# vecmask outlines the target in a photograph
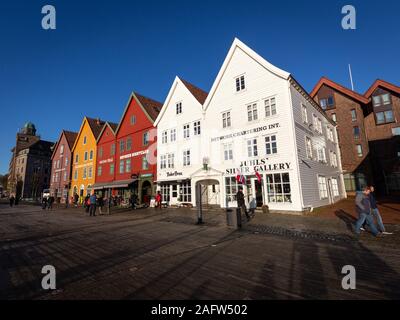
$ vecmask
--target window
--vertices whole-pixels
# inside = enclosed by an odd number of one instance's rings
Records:
[[[233,155],[232,144],[225,144],[223,148],[224,150],[224,159],[225,161],[229,160],[233,160]]]
[[[388,111],[378,112],[376,114],[376,123],[378,124],[382,124],[387,123],[394,122],[393,114],[392,110],[386,110]]]
[[[326,163],[326,148],[324,147],[319,147],[317,151],[318,161],[323,162],[321,163]]]
[[[326,98],[320,99],[320,105],[323,110],[325,110],[329,107],[333,107],[334,105],[334,101],[333,96],[329,96]]]
[[[247,147],[248,155],[249,157],[253,157],[258,156],[257,144],[257,140],[258,139],[255,138],[247,140]]]
[[[328,107],[333,107],[334,103],[334,101],[333,96],[328,96],[327,103],[328,101]]]
[[[75,163],[78,163],[79,159],[79,155],[77,154],[75,157]]]
[[[114,164],[110,164],[110,175],[114,174]]]
[[[169,202],[170,200],[170,185],[166,184],[162,184],[161,186],[161,190],[162,200],[163,201]]]
[[[332,113],[331,116],[332,116],[332,120],[335,122],[337,122],[336,115],[336,113]]]
[[[178,102],[177,104],[176,102],[176,114],[181,114],[182,112],[182,102]]]
[[[174,154],[172,153],[170,154],[168,154],[168,168],[169,168],[173,169],[174,167]]]
[[[162,134],[162,142],[163,144],[167,143],[167,138],[168,132],[167,131],[163,131]]]
[[[126,141],[126,151],[130,151],[132,147],[132,138],[130,137],[128,137]]]
[[[171,129],[170,134],[170,141],[172,142],[176,141],[176,129]]]
[[[183,165],[185,166],[189,166],[190,164],[190,150],[185,150],[183,153]]]
[[[103,147],[99,147],[99,151],[98,153],[100,160],[103,156]]]
[[[201,132],[200,121],[196,121],[195,123],[194,121],[194,135],[200,135]]]
[[[239,92],[245,89],[245,79],[244,75],[237,77],[235,81],[236,83],[236,92]]]
[[[351,110],[351,115],[352,121],[356,121],[357,119],[357,117],[356,110],[354,109]]]
[[[85,151],[84,156],[84,161],[87,161],[88,159],[88,153],[89,152]]]
[[[147,161],[147,156],[143,156],[142,159],[142,168],[143,170],[147,170],[149,168],[148,159]]]
[[[92,167],[89,167],[88,170],[88,178],[92,178]]]
[[[63,154],[64,152],[64,145],[61,145],[60,150],[60,154]]]
[[[320,105],[323,110],[326,110],[327,106],[327,99],[320,99]]]
[[[320,118],[318,118],[317,121],[317,130],[321,135],[322,133],[322,122]]]
[[[329,140],[333,142],[334,142],[333,133],[333,131],[331,127],[327,126],[327,132],[328,140]]]
[[[115,155],[116,146],[114,142],[111,146],[110,154],[111,156]]]
[[[322,199],[326,199],[328,198],[328,194],[327,187],[326,178],[323,176],[318,176],[318,178],[319,194],[321,201]]]
[[[166,155],[161,155],[160,158],[160,169],[165,169],[166,167]]]
[[[225,180],[225,190],[227,203],[228,202],[236,201],[237,186],[237,182],[235,177],[226,177]]]
[[[360,137],[360,130],[358,126],[354,126],[356,127],[353,127],[353,133],[354,139],[359,139]]]
[[[87,177],[87,168],[85,168],[87,167],[83,168],[83,179],[86,179]]]
[[[130,123],[131,125],[135,125],[136,123],[136,116],[134,115],[133,114],[130,118]]]
[[[377,107],[385,105],[389,105],[391,104],[391,100],[390,95],[389,93],[383,93],[385,94],[374,96],[373,96],[372,100],[374,108],[375,107]]]
[[[120,143],[120,153],[124,152],[125,150],[125,141],[124,140],[120,140],[119,145]]]
[[[317,131],[318,131],[318,119],[316,115],[314,113],[313,115],[313,122],[314,130]]]
[[[289,173],[277,173],[275,174],[267,174],[266,176],[267,188],[267,192],[268,202],[275,203],[291,203],[291,189],[290,184]]]
[[[57,160],[57,168],[60,168],[60,160]]]
[[[336,178],[332,178],[331,180],[332,188],[332,192],[334,197],[338,197],[339,195],[338,182]]]
[[[307,109],[306,105],[302,104],[302,119],[304,123],[308,123],[308,120]]]
[[[85,145],[87,142],[87,138],[85,135],[83,139],[83,144]]]
[[[124,173],[124,160],[120,160],[119,172],[120,174]]]
[[[337,157],[335,152],[331,151],[330,152],[330,160],[331,166],[336,168],[337,166]]]
[[[89,155],[89,159],[92,160],[93,160],[93,150],[91,150]]]
[[[74,180],[77,180],[78,178],[78,170],[75,170],[74,173]]]
[[[362,145],[358,144],[357,146],[356,144],[356,149],[358,157],[362,157],[363,156]]]
[[[181,202],[191,202],[191,182],[185,182],[180,185],[180,190]]]
[[[97,176],[101,176],[102,174],[102,166],[98,166]]]
[[[310,138],[308,137],[306,137],[306,152],[307,158],[312,159],[312,142]]]
[[[149,132],[145,132],[143,135],[143,145],[146,146],[149,144]]]
[[[125,163],[125,171],[126,173],[130,173],[131,171],[131,159],[127,159]]]
[[[273,98],[266,99],[264,103],[265,103],[265,116],[268,117],[275,115],[276,115],[277,112],[276,107],[276,99],[275,97],[271,97]]]
[[[253,121],[258,119],[257,108],[257,104],[255,103],[247,106],[248,122]]]
[[[265,139],[266,153],[267,155],[276,154],[277,152],[277,148],[276,135],[272,135],[270,136],[266,136]]]
[[[65,159],[65,166],[68,166],[69,160],[67,156]]]
[[[392,128],[392,135],[395,136],[399,136],[400,134],[400,127],[394,127],[396,128]]]
[[[190,126],[189,124],[185,124],[183,127],[183,137],[185,138],[189,138],[190,134]]]
[[[231,118],[230,111],[229,111],[222,113],[222,116],[223,128],[226,128],[231,126]]]
[[[63,181],[65,182],[67,179],[67,173],[65,170],[63,176]]]

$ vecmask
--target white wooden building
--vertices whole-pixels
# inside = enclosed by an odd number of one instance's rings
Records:
[[[196,205],[195,188],[198,183],[203,186],[203,201],[223,207],[236,207],[237,173],[241,172],[245,178],[244,192],[249,203],[255,204],[259,207],[266,203],[272,210],[302,211],[336,202],[346,196],[341,170],[340,157],[335,124],[327,117],[319,106],[290,74],[272,65],[240,41],[235,39],[207,97],[205,92],[199,97],[199,89],[176,78],[156,122],[158,134],[157,154],[158,166],[157,180],[164,198],[172,204],[189,203]],[[176,139],[171,139],[171,130],[175,130]],[[256,170],[261,177],[261,184],[256,175]]]

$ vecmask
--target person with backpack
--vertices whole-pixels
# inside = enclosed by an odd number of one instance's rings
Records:
[[[97,198],[94,192],[93,192],[91,196],[89,198],[89,205],[90,207],[89,212],[90,216],[96,216],[96,210],[97,204],[96,206]]]

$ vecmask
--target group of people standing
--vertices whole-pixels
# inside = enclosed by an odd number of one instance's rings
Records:
[[[90,214],[88,215],[91,216],[96,216],[96,211],[98,207],[99,210],[99,214],[102,214],[102,210],[104,206],[104,199],[102,195],[98,196],[93,192],[91,193],[93,194],[85,196],[84,202],[85,212]]]
[[[53,203],[54,205],[55,200],[54,196],[50,195],[49,197],[43,197],[42,200],[42,209],[45,210],[47,209],[50,210],[53,208]]]
[[[359,216],[355,224],[355,232],[358,236],[362,230],[365,230],[363,226],[366,225],[374,236],[379,236],[383,234],[393,234],[386,231],[383,221],[378,208],[377,207],[377,202],[374,193],[374,186],[366,186],[362,192],[357,193],[355,201],[356,206],[356,210]],[[375,225],[374,218],[376,219],[378,225]]]

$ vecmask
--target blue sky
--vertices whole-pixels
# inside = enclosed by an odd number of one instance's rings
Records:
[[[33,121],[43,139],[55,141],[62,129],[78,131],[84,115],[118,122],[130,93],[133,90],[163,102],[175,76],[178,75],[208,91],[233,40],[236,36],[273,64],[291,73],[309,92],[322,75],[350,87],[347,65],[351,63],[356,90],[363,93],[377,77],[400,85],[399,51],[400,1],[251,1],[209,1],[174,1],[104,1],[9,0],[0,2],[0,109],[1,119],[0,134],[0,173],[6,173],[16,132],[28,121]],[[41,7],[47,4],[55,5],[57,12],[57,29],[52,32],[41,29]],[[341,7],[347,4],[353,4],[357,11],[357,30],[343,30],[341,26]]]

